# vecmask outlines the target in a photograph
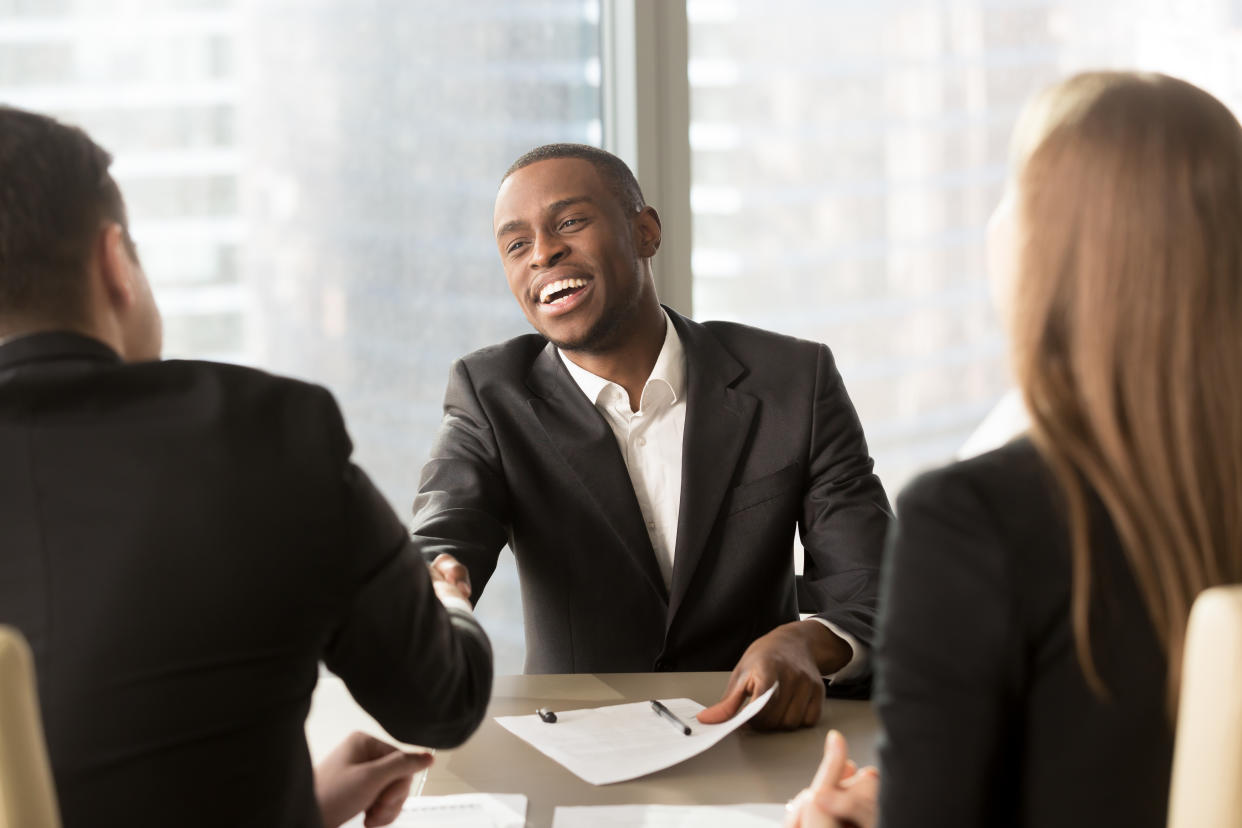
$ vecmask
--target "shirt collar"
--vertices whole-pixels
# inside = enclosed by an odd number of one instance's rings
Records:
[[[666,324],[664,341],[656,362],[644,387],[644,393],[651,384],[659,382],[665,384],[673,395],[670,404],[675,403],[684,395],[686,370],[684,348],[680,337],[667,312],[662,309]],[[578,366],[557,348],[557,353],[577,385],[593,404],[598,404],[602,393],[609,387],[621,388],[616,383],[596,375]]]

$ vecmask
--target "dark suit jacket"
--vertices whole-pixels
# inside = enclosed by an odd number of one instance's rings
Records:
[[[349,462],[350,443],[335,403],[324,389],[234,366],[175,361],[125,365],[101,342],[70,334],[39,334],[0,345],[0,622],[17,626],[32,643],[47,740],[65,826],[319,826],[303,724],[322,658],[394,737],[421,744],[447,746],[462,742],[483,717],[491,686],[490,648],[468,613],[448,614],[433,595],[425,565],[410,549],[404,528],[362,472]]]
[[[477,599],[507,542],[515,554],[522,585],[528,672],[591,672],[673,670],[730,670],[751,641],[797,616],[792,554],[793,532],[799,526],[807,552],[805,570],[809,592],[824,616],[866,644],[872,640],[880,553],[890,517],[887,499],[873,471],[861,428],[827,347],[731,323],[697,324],[669,311],[686,350],[687,379],[682,486],[671,591],[665,588],[614,433],[569,374],[552,345],[531,334],[471,354],[454,364],[446,393],[444,419],[414,505],[414,541],[427,558],[450,552],[469,568]]]
[[[897,526],[886,556],[877,662],[876,703],[883,727],[881,746],[881,824],[887,828],[910,826],[1111,826],[1137,828],[1164,826],[1172,750],[1171,726],[1165,711],[1166,662],[1108,516],[1097,500],[1091,511],[1095,593],[1091,623],[1095,661],[1112,695],[1111,701],[1098,698],[1090,691],[1077,661],[1070,618],[1071,569],[1068,536],[1053,478],[1030,441],[1024,439],[985,455],[920,477],[899,497]]]

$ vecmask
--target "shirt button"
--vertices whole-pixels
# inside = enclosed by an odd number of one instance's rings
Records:
[[[646,441],[644,437],[640,437],[636,440],[636,444],[640,447],[646,446]]]

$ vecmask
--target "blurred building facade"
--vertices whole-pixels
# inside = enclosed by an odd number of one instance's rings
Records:
[[[128,198],[135,237],[166,317],[167,355],[236,361],[326,384],[340,399],[362,464],[405,520],[435,428],[449,365],[463,353],[529,330],[505,285],[491,233],[491,205],[500,176],[513,159],[536,144],[562,140],[600,143],[601,2],[589,0],[0,0],[0,101],[53,114],[83,126],[116,155],[115,173]],[[688,0],[693,227],[665,229],[693,235],[694,316],[727,318],[829,343],[861,415],[882,477],[893,494],[916,470],[947,460],[1008,386],[1003,336],[989,302],[983,255],[984,225],[1004,185],[1008,136],[1021,105],[1035,90],[1074,69],[1095,66],[1141,67],[1186,76],[1242,112],[1242,0],[869,0]],[[479,609],[496,641],[499,671],[518,672],[522,662],[521,614],[511,556],[506,556]]]

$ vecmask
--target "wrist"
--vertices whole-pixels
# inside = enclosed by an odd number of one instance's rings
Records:
[[[805,644],[808,654],[814,662],[821,675],[828,675],[838,672],[848,664],[853,656],[853,649],[848,643],[825,625],[814,619],[807,619],[787,625],[798,629],[797,633]]]

